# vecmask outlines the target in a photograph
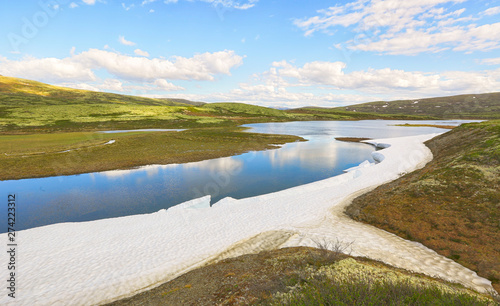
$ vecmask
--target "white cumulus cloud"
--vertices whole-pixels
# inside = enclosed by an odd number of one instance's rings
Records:
[[[121,3],[121,4],[124,10],[125,9],[127,11],[128,11],[134,7],[136,5],[132,4],[128,6],[124,3]]]
[[[227,8],[231,8],[241,10],[245,10],[254,7],[258,0],[237,1],[233,0],[198,0],[199,1],[205,2],[210,4],[215,7],[219,7],[219,6]],[[158,1],[156,0],[143,0],[141,4],[142,6]],[[163,2],[166,4],[174,4],[178,2],[178,0],[164,0]],[[186,0],[192,2],[197,0],[195,0]]]
[[[121,44],[129,46],[135,46],[136,44],[136,43],[129,41],[124,38],[124,36],[119,36],[119,39],[118,39]]]
[[[497,7],[493,7],[488,9],[483,12],[483,15],[488,16],[496,15],[500,13],[500,6],[495,6]]]
[[[230,50],[208,53],[197,54],[189,58],[178,56],[172,57],[171,59],[155,58],[150,59],[142,56],[129,56],[106,50],[92,49],[76,54],[73,48],[70,56],[65,58],[42,58],[26,57],[19,60],[11,60],[0,56],[0,74],[4,75],[24,78],[53,83],[68,83],[77,84],[79,88],[92,86],[92,89],[120,91],[126,90],[122,82],[139,82],[152,85],[136,89],[149,91],[155,88],[168,91],[185,89],[166,80],[184,80],[213,81],[217,75],[231,75],[231,70],[242,64],[243,57]],[[103,82],[96,75],[97,71],[104,71],[116,78],[110,79]],[[127,89],[131,89],[130,85]]]
[[[93,69],[104,69],[110,73],[121,78],[132,80],[146,80],[151,81],[159,78],[164,79],[193,80],[214,80],[214,75],[223,74],[230,75],[230,70],[238,66],[242,63],[242,57],[235,54],[234,51],[224,51],[209,53],[197,54],[190,58],[175,56],[170,60],[158,58],[149,59],[142,57],[134,57],[113,52],[95,49],[90,49],[73,57],[74,62],[75,61],[84,63]]]
[[[142,56],[149,57],[149,53],[147,51],[139,50],[141,49],[138,49],[134,50],[134,53],[137,55]]]
[[[484,59],[480,61],[481,64],[490,65],[500,65],[500,57],[496,58],[490,58]]]
[[[486,24],[479,24],[473,23],[483,16],[496,14],[500,13],[500,7],[493,7],[475,16],[464,16],[465,8],[456,9],[455,7],[466,0],[432,0],[410,1],[388,0],[359,0],[342,5],[337,5],[317,11],[317,15],[311,17],[295,20],[294,24],[305,32],[305,37],[317,32],[330,33],[339,28],[347,28],[353,32],[354,38],[336,45],[340,49],[396,54],[414,55],[423,52],[439,52],[445,50],[461,51],[469,53],[475,51],[488,51],[500,48],[500,23]]]
[[[173,91],[184,90],[184,88],[179,86],[177,86],[163,79],[157,79],[154,83],[159,89],[167,91]]]
[[[74,60],[72,57],[63,59],[53,58],[44,58],[40,59],[31,57],[24,57],[23,59],[16,61],[0,57],[0,74],[4,75],[51,82],[59,82],[68,80],[77,81],[92,81],[96,80],[96,76],[90,67],[84,63]]]
[[[347,64],[340,62],[310,62],[300,66],[295,65],[286,61],[273,62],[269,70],[256,74],[250,82],[240,83],[238,88],[225,92],[202,95],[182,93],[168,96],[208,102],[222,101],[237,101],[266,106],[283,107],[298,107],[309,105],[332,107],[379,100],[412,99],[470,93],[472,92],[481,93],[498,91],[500,87],[500,69],[471,72],[447,71],[441,73],[417,71],[409,71],[388,68],[360,70],[346,73]]]

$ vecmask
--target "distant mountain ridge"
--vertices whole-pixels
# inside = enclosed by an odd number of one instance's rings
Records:
[[[431,98],[407,100],[399,100],[387,102],[383,101],[372,102],[341,107],[333,108],[335,110],[375,113],[378,114],[394,114],[417,115],[424,115],[447,119],[452,118],[474,118],[493,119],[500,118],[500,92],[492,92],[494,93],[476,94],[471,94]]]

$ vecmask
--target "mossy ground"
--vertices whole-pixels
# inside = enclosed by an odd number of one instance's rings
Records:
[[[299,247],[260,252],[223,260],[217,263],[194,270],[149,291],[109,304],[114,306],[131,305],[247,305],[251,304],[262,305],[391,305],[422,305],[495,305],[494,301],[488,296],[475,293],[460,286],[388,266],[382,263],[362,258],[354,258],[323,249]]]
[[[347,213],[355,219],[377,226],[407,239],[418,241],[442,255],[446,256],[475,271],[481,276],[490,280],[497,291],[500,291],[500,120],[487,122],[463,125],[426,143],[434,154],[434,159],[424,168],[411,173],[391,183],[379,187],[373,191],[354,200],[352,205],[347,208]]]

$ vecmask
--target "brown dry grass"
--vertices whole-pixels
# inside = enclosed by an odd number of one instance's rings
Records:
[[[461,127],[434,139],[427,143],[434,155],[434,160],[423,169],[414,172],[354,200],[352,205],[345,211],[354,219],[368,223],[394,233],[404,238],[420,242],[440,253],[475,271],[480,275],[491,280],[496,290],[500,292],[500,122],[494,123],[473,124]]]
[[[336,137],[335,139],[339,141],[350,142],[360,142],[366,140],[371,140],[371,138],[366,138],[350,137]]]
[[[114,306],[137,305],[299,305],[384,305],[388,304],[399,305],[442,305],[443,298],[437,297],[448,291],[445,305],[496,305],[493,301],[484,295],[478,295],[457,285],[434,279],[424,275],[413,273],[364,258],[354,258],[338,253],[338,249],[346,248],[333,242],[333,251],[303,247],[287,248],[245,255],[220,261],[191,271],[148,291],[108,304]],[[364,302],[321,303],[333,294],[343,300],[354,301],[360,299],[360,293],[364,295]],[[412,292],[404,292],[397,284],[408,284]],[[419,303],[426,290],[431,290],[431,294],[427,293],[427,303]],[[301,299],[310,292],[314,293],[311,299]],[[378,290],[374,290],[373,284],[379,282]],[[300,302],[294,302],[295,298],[299,298]],[[426,284],[425,288],[417,285]]]

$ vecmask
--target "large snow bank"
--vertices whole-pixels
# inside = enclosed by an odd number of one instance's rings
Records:
[[[343,209],[355,195],[396,178],[402,174],[420,167],[432,159],[432,154],[422,143],[436,135],[425,135],[376,141],[391,146],[379,152],[386,158],[378,164],[365,164],[343,175],[269,194],[239,200],[227,198],[209,208],[209,197],[190,201],[157,213],[78,223],[63,223],[17,232],[16,299],[8,298],[6,285],[0,298],[0,304],[33,305],[84,305],[104,303],[139,292],[168,280],[200,265],[220,258],[269,248],[291,246],[314,246],[314,242],[337,241],[352,242],[352,254],[374,258],[396,266],[458,282],[481,291],[492,289],[489,281],[479,277],[475,273],[441,256],[419,244],[407,241],[381,230],[355,222],[343,216]],[[3,266],[7,267],[7,252],[1,252]],[[0,234],[3,244],[7,245],[7,234]]]

